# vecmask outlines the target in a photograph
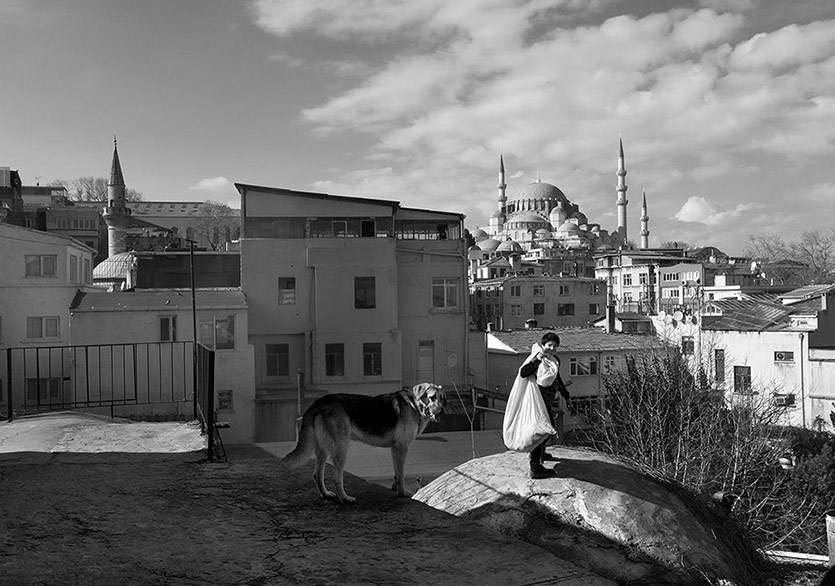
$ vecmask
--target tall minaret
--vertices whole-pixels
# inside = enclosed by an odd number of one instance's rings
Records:
[[[645,249],[649,248],[648,238],[650,232],[648,226],[649,219],[646,198],[645,190],[642,190],[642,204],[640,221],[641,223],[641,230],[640,234],[641,240],[640,248]]]
[[[500,165],[498,185],[499,193],[499,208],[502,214],[506,214],[506,191],[507,185],[505,181],[505,170],[503,158],[503,154],[500,150]]]
[[[628,202],[626,198],[626,192],[628,188],[626,184],[625,179],[627,172],[625,168],[625,161],[622,142],[622,139],[619,139],[619,148],[618,167],[617,174],[618,178],[617,191],[617,202],[618,232],[621,236],[624,243],[628,239],[627,231],[627,206]]]
[[[103,212],[103,218],[108,228],[108,258],[126,251],[126,229],[131,210],[126,207],[126,189],[118,155],[116,138],[114,135],[114,150],[110,178],[108,185],[108,200]]]

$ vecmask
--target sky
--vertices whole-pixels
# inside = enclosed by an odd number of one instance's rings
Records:
[[[485,226],[497,206],[499,154],[504,156],[508,198],[536,179],[556,185],[594,222],[615,231],[618,140],[623,140],[627,170],[629,239],[639,242],[641,194],[647,193],[651,247],[675,240],[743,255],[753,235],[794,239],[807,230],[831,231],[835,194],[835,3],[830,0],[705,0],[690,2],[635,0],[129,0],[0,0],[0,113],[0,165],[18,170],[25,185],[109,174],[115,134],[126,183],[149,201],[218,201],[239,207],[236,183],[399,201],[403,206],[463,213],[469,230]]]

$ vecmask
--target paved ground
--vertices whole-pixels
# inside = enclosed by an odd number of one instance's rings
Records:
[[[229,463],[205,463],[204,452],[177,451],[194,439],[195,429],[184,424],[134,424],[70,415],[0,422],[0,585],[223,584],[277,585],[282,584],[424,584],[591,585],[611,583],[533,547],[411,500],[396,497],[390,490],[351,475],[346,478],[346,489],[360,501],[354,506],[343,506],[317,498],[310,479],[311,467],[281,477],[277,472],[273,455],[257,446],[229,447]],[[460,445],[452,440],[426,438],[415,446],[415,474],[431,474],[419,471],[424,445]],[[388,456],[371,466],[370,476],[389,477],[390,471],[381,472]],[[117,451],[103,451],[110,440],[119,440]],[[358,464],[363,460],[364,450],[353,450]],[[266,449],[279,450],[287,446],[267,445]]]

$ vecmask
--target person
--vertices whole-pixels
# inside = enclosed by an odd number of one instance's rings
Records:
[[[559,359],[556,355],[556,351],[560,344],[560,337],[554,332],[547,332],[542,336],[540,344],[534,344],[531,354],[520,368],[519,375],[524,378],[534,376],[537,380],[537,385],[544,401],[549,418],[553,421],[552,404],[556,397],[557,391],[567,401],[570,397],[568,391],[559,374]],[[542,479],[556,476],[556,472],[551,468],[545,468],[544,463],[546,458],[551,459],[546,450],[546,445],[550,438],[546,437],[543,441],[530,452],[530,478],[535,479]],[[556,371],[556,376],[548,376],[548,370],[552,374]]]

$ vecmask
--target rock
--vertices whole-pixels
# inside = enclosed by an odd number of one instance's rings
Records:
[[[543,480],[530,480],[527,454],[508,452],[469,461],[444,474],[418,491],[414,498],[434,507],[543,547],[559,557],[620,583],[687,584],[719,580],[746,582],[725,543],[716,537],[722,528],[708,526],[705,520],[711,515],[694,514],[680,497],[656,480],[627,465],[594,451],[551,447],[551,453],[560,459],[555,463],[556,477]]]

